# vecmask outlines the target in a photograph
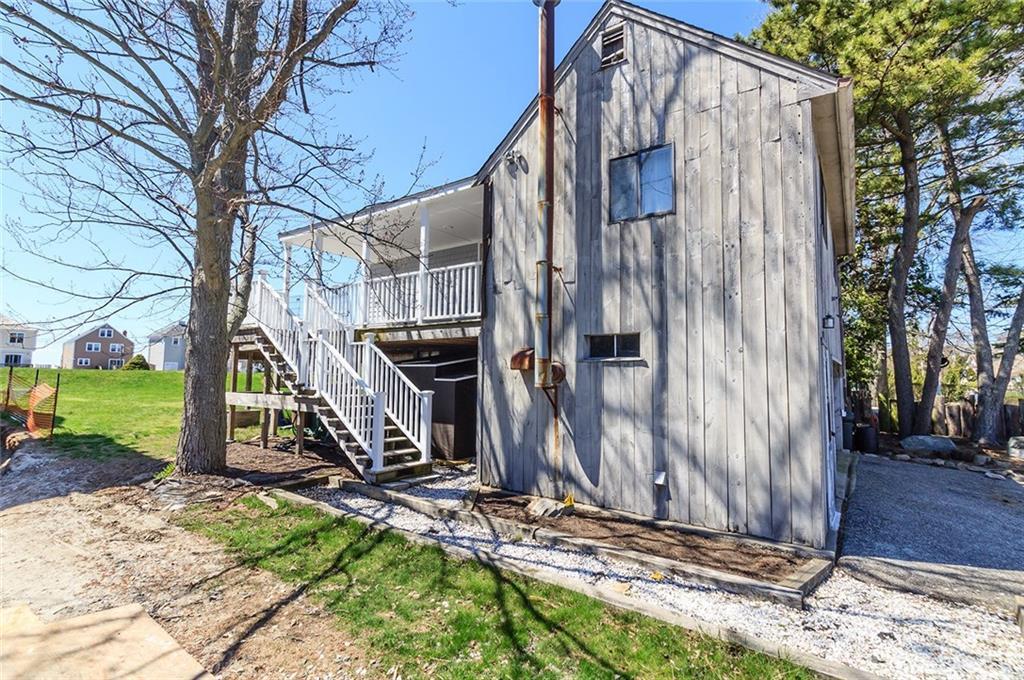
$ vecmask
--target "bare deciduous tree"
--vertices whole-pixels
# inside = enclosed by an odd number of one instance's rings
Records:
[[[11,225],[21,244],[54,267],[100,269],[115,278],[112,288],[98,293],[71,291],[95,302],[78,320],[105,317],[127,307],[173,295],[188,298],[184,407],[176,468],[182,473],[213,473],[225,467],[225,384],[230,340],[244,318],[253,274],[261,258],[275,257],[263,235],[268,226],[317,220],[352,229],[344,220],[346,200],[374,200],[381,186],[363,173],[367,158],[348,135],[327,135],[326,116],[340,117],[335,102],[349,74],[392,64],[405,35],[410,10],[398,0],[156,0],[138,3],[127,0],[0,0],[0,29],[11,46],[0,58],[5,75],[0,87],[0,100],[26,109],[30,122],[0,128],[9,156],[37,186],[40,194],[30,207],[42,220],[34,225]],[[47,256],[38,242],[56,238],[83,242],[83,260],[76,262]],[[131,239],[138,255],[122,259],[109,254],[113,229]],[[11,274],[49,285],[28,273],[11,270]]]

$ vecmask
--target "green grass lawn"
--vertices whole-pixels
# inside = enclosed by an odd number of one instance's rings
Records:
[[[313,508],[285,504],[273,511],[251,496],[222,512],[200,506],[183,514],[182,525],[220,541],[247,564],[271,571],[326,607],[334,616],[337,625],[380,661],[383,670],[397,665],[403,677],[486,678],[808,678],[814,675],[787,662],[717,641],[634,613],[617,610],[578,593],[446,556],[440,549],[414,545],[395,534],[371,531],[357,522],[328,516]]]
[[[179,432],[183,398],[183,373],[179,371],[136,371],[62,370],[57,409],[57,424],[53,438],[54,448],[72,455],[102,458],[115,455],[140,454],[167,460],[173,459]],[[39,381],[56,385],[56,369],[39,369]],[[14,371],[31,382],[37,370],[25,368]],[[255,374],[254,389],[262,389],[261,374]],[[239,438],[250,435],[248,429],[235,434]],[[6,388],[7,374],[5,370],[0,381]],[[244,379],[240,376],[240,389]]]

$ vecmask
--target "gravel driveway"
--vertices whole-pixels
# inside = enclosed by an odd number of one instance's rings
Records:
[[[995,480],[977,473],[861,455],[856,474],[856,486],[849,502],[839,564],[853,576],[870,582],[937,597],[984,606],[1009,613],[1015,593],[1024,595],[1024,486],[1008,480]]]

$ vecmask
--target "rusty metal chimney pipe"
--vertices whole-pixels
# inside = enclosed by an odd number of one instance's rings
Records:
[[[536,246],[538,250],[538,258],[536,263],[535,334],[535,386],[546,389],[553,385],[551,370],[552,354],[552,326],[551,322],[553,275],[552,261],[553,255],[554,144],[554,9],[560,0],[532,0],[539,9],[539,136],[543,160],[538,181],[538,219],[536,233]]]

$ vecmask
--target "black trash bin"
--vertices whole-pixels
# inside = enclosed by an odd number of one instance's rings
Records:
[[[874,426],[866,424],[862,424],[857,426],[854,436],[854,448],[859,451],[865,453],[877,453],[878,449],[878,432]]]

